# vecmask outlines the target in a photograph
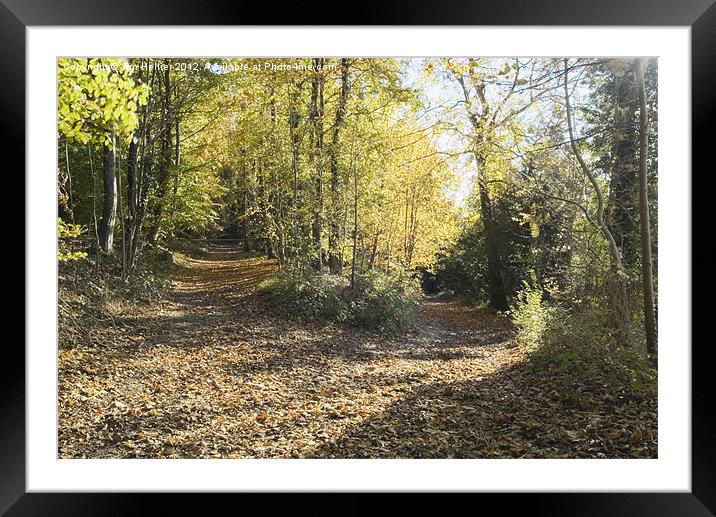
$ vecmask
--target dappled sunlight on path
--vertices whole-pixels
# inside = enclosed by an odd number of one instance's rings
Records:
[[[545,457],[565,452],[558,439],[536,440],[534,422],[556,410],[554,404],[528,409],[512,435],[504,430],[504,419],[524,408],[520,403],[522,350],[514,345],[510,323],[504,316],[449,300],[425,300],[420,326],[403,336],[388,336],[347,328],[295,322],[273,315],[254,288],[277,268],[275,261],[227,248],[214,247],[203,257],[176,256],[178,265],[170,298],[143,314],[121,318],[103,346],[63,351],[60,357],[60,457]]]
[[[179,292],[191,292],[205,290],[216,293],[226,289],[234,290],[238,294],[246,294],[252,292],[260,281],[271,275],[276,268],[276,261],[263,258],[257,254],[237,251],[227,247],[215,247],[211,248],[205,257],[195,258],[177,254],[177,263],[179,270],[176,275],[175,283]]]

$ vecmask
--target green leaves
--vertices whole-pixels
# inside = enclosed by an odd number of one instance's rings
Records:
[[[146,104],[149,88],[145,85],[137,85],[132,78],[132,70],[126,60],[114,58],[70,58],[58,60],[58,131],[71,142],[87,143],[93,142],[110,146],[111,142],[105,135],[114,131],[119,138],[128,137],[138,126],[137,108]]]
[[[88,253],[81,251],[71,250],[69,241],[80,237],[86,228],[77,224],[70,224],[66,223],[60,218],[58,218],[58,261],[63,262],[82,259],[86,257]]]

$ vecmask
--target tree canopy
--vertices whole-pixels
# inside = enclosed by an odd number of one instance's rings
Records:
[[[542,291],[542,297],[571,310],[585,301],[605,308],[615,341],[640,347],[639,326],[645,278],[639,273],[644,250],[652,251],[649,283],[656,286],[656,63],[621,59],[491,58],[301,58],[267,59],[68,58],[58,62],[58,107],[60,216],[69,225],[59,239],[86,239],[75,252],[121,265],[121,278],[129,282],[147,253],[182,239],[219,238],[239,239],[246,250],[258,249],[276,260],[281,268],[307,268],[355,278],[373,270],[415,278],[438,289],[447,289],[505,312],[516,303],[524,286]],[[639,191],[646,197],[650,223],[639,230]],[[639,169],[643,158],[645,187],[639,190]],[[646,228],[650,230],[646,248],[638,243]]]
[[[657,60],[610,58],[395,58],[327,57],[273,58],[143,58],[63,58],[58,61],[57,137],[60,415],[60,457],[473,457],[554,458],[657,457],[658,254]]]

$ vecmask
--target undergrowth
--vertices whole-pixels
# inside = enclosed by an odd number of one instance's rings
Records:
[[[556,303],[547,303],[539,290],[526,284],[510,312],[518,331],[517,340],[525,349],[528,363],[536,375],[555,377],[561,387],[560,393],[566,401],[583,402],[591,397],[614,397],[630,400],[649,400],[655,404],[657,391],[657,374],[655,358],[634,349],[615,345],[603,312],[597,302],[579,307],[566,308]]]
[[[74,347],[98,341],[96,334],[103,327],[115,325],[115,317],[132,311],[139,307],[163,299],[168,287],[169,277],[174,268],[172,254],[168,250],[159,248],[145,255],[131,278],[125,281],[121,281],[121,268],[116,257],[102,257],[98,264],[94,256],[58,263],[58,334],[60,347]]]
[[[286,268],[258,285],[258,289],[266,298],[270,304],[284,314],[304,320],[327,322],[336,322],[377,331],[393,333],[407,331],[416,324],[420,308],[419,303],[420,295],[417,283],[411,279],[400,279],[375,271],[356,276],[355,285],[351,287],[349,279],[343,276],[314,271],[309,269]]]

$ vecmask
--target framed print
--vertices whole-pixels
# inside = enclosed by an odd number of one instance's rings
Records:
[[[129,513],[152,492],[422,492],[525,493],[522,500],[550,515],[711,515],[715,511],[713,426],[705,381],[709,347],[691,345],[691,259],[693,158],[706,157],[713,104],[715,8],[707,1],[635,3],[627,6],[558,1],[525,11],[515,1],[487,7],[459,2],[437,8],[421,2],[406,11],[391,3],[355,14],[351,27],[306,17],[297,5],[278,15],[261,6],[130,4],[2,1],[4,157],[24,157],[6,176],[19,182],[7,199],[25,199],[7,213],[5,264],[8,278],[24,278],[24,301],[8,308],[25,314],[25,349],[8,338],[3,397],[1,504],[10,515]]]

